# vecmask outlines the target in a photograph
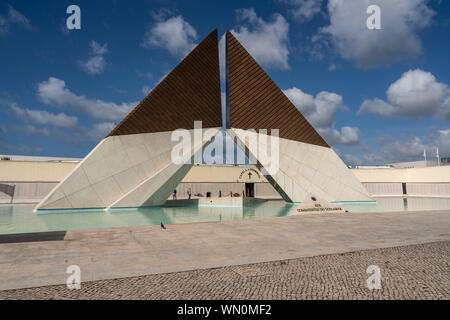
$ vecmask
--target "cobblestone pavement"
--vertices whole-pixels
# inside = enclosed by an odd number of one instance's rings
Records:
[[[450,241],[390,248],[369,250],[350,253],[329,255],[248,265],[210,269],[109,280],[95,281],[81,284],[81,290],[69,290],[63,285],[4,291],[0,291],[0,299],[450,299]],[[365,284],[370,275],[365,272],[369,265],[376,265],[381,268],[381,290],[368,290]]]

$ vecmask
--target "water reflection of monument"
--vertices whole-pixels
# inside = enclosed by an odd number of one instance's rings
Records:
[[[0,225],[3,226],[11,225],[12,224],[13,214],[13,208],[15,207],[10,206],[4,207],[0,206]]]
[[[165,224],[176,224],[206,222],[215,222],[248,219],[256,219],[270,217],[276,217],[290,215],[296,206],[282,201],[262,201],[242,206],[197,206],[199,205],[181,206],[171,205],[160,207],[150,207],[127,211],[118,210],[111,213],[125,224],[144,225],[154,225],[162,222]]]
[[[390,198],[385,197],[381,198],[376,198],[376,205],[366,204],[368,205],[352,204],[342,204],[343,207],[351,212],[397,212],[406,211],[410,212],[415,211],[446,210],[450,205],[450,198],[434,198],[412,197],[394,197]]]

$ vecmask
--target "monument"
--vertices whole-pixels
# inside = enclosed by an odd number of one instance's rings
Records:
[[[216,29],[209,35],[141,102],[120,122],[118,126],[91,151],[69,175],[54,188],[37,206],[37,210],[61,209],[118,208],[163,205],[176,187],[191,168],[193,161],[210,141],[204,140],[191,147],[191,162],[176,164],[171,160],[172,143],[171,135],[174,130],[182,128],[193,131],[195,121],[201,121],[204,129],[220,129],[222,125],[221,98],[218,43],[218,34]],[[264,173],[267,179],[287,202],[302,202],[310,193],[329,202],[338,201],[371,201],[370,195],[333,150],[316,131],[231,33],[226,32],[226,94],[227,100],[225,129],[247,153],[256,158],[259,171]],[[265,163],[245,137],[256,135],[260,138],[265,134],[251,131],[266,128],[279,129],[279,168],[275,174],[263,167]]]

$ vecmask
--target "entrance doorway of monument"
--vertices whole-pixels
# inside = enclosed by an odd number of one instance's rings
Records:
[[[246,183],[245,186],[246,193],[246,197],[254,197],[254,183]]]

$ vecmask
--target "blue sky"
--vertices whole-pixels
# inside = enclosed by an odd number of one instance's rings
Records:
[[[450,156],[450,69],[448,59],[450,51],[450,5],[448,1],[430,0],[363,0],[359,1],[325,0],[195,1],[23,1],[6,1],[0,0],[0,154],[14,154],[83,157],[197,44],[214,29],[218,27],[220,38],[226,30],[231,30],[280,87],[348,164],[379,164],[397,161],[421,160],[425,148],[430,159],[435,159],[437,146],[442,156]],[[369,30],[366,26],[366,7],[372,4],[380,5],[382,30]],[[66,9],[71,3],[81,7],[81,30],[67,30],[66,25]]]

